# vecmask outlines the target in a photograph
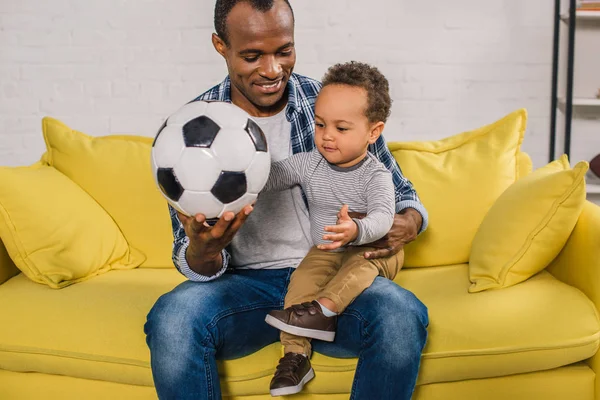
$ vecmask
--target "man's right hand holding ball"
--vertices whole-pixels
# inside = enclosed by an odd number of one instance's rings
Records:
[[[206,223],[206,217],[202,214],[197,214],[193,217],[189,217],[183,214],[178,212],[178,217],[184,227],[186,234],[190,241],[189,245],[186,252],[186,260],[190,268],[197,273],[206,276],[212,276],[221,270],[223,262],[221,252],[226,246],[230,244],[234,236],[241,227],[252,211],[254,206],[249,205],[245,207],[236,215],[232,212],[225,212],[212,227]]]

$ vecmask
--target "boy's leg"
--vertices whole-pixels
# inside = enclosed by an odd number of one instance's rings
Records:
[[[339,254],[327,252],[312,248],[291,276],[287,293],[285,297],[284,309],[289,309],[290,307],[315,300],[317,295],[333,277],[340,266],[341,258]],[[280,335],[280,339],[284,349],[284,353],[291,352],[305,354],[310,358],[311,352],[311,347],[309,339],[305,337],[292,334],[282,330]],[[278,318],[286,311],[274,311],[267,319],[268,323],[272,323],[280,329],[284,329],[288,330],[290,328],[280,325],[284,322]]]
[[[377,276],[381,276],[390,280],[393,280],[403,264],[404,258],[404,254],[403,250],[397,254],[389,257],[370,260],[364,258],[363,253],[369,249],[362,247],[353,247],[347,249],[342,260],[342,264],[336,275],[331,279],[319,296],[331,300],[336,306],[336,312],[340,313],[344,311],[349,304],[361,293],[372,284]]]
[[[325,253],[313,247],[302,262],[292,274],[285,299],[285,311],[273,311],[267,316],[266,322],[278,328],[288,330],[293,327],[286,325],[291,320],[290,307],[314,300],[316,295],[331,278],[339,265],[339,257],[332,257],[330,253]],[[314,377],[314,372],[310,364],[311,346],[309,339],[305,337],[295,335],[281,330],[280,340],[284,348],[284,357],[280,361],[270,385],[270,392],[272,396],[290,395],[300,392],[306,383]]]

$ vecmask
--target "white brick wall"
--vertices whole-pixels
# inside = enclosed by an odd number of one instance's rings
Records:
[[[76,129],[90,134],[133,133],[151,136],[165,117],[186,102],[222,79],[226,71],[224,63],[211,46],[213,0],[1,0],[0,5],[0,165],[26,165],[38,159],[44,148],[40,130],[40,118],[46,115],[57,117]],[[547,0],[430,0],[425,2],[407,0],[291,0],[296,12],[297,72],[319,79],[330,64],[354,59],[374,63],[385,73],[391,82],[394,101],[392,116],[385,133],[388,140],[424,140],[449,136],[490,122],[517,108],[527,107],[530,119],[525,148],[539,166],[547,161],[552,35],[552,4]]]

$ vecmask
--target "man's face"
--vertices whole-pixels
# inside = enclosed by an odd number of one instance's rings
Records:
[[[225,58],[232,85],[232,101],[255,117],[272,115],[281,110],[287,102],[286,86],[294,67],[296,58],[294,46],[294,24],[291,10],[284,1],[276,0],[272,9],[264,13],[255,9],[247,2],[239,2],[231,11],[226,20],[229,44],[225,45],[221,39],[214,35],[213,42],[218,52]]]
[[[369,144],[374,143],[383,128],[383,122],[370,123],[365,114],[368,103],[367,93],[365,89],[346,85],[331,84],[324,87],[319,94],[315,106],[315,143],[318,150],[329,163],[343,167],[347,167],[357,164],[366,154]]]

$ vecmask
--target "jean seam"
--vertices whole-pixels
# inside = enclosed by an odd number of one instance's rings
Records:
[[[212,377],[211,372],[211,368],[209,367],[205,368],[207,381],[207,388],[209,399],[213,399],[214,398]],[[204,361],[206,366],[208,366],[209,362],[208,358],[208,350],[206,346],[203,347],[205,348],[204,355]]]
[[[287,292],[289,287],[289,281],[290,283],[292,273],[295,271],[295,268],[289,268],[288,275],[287,275],[285,288],[282,292],[279,300],[280,302],[280,307],[283,307],[285,303],[285,297],[287,296]]]

